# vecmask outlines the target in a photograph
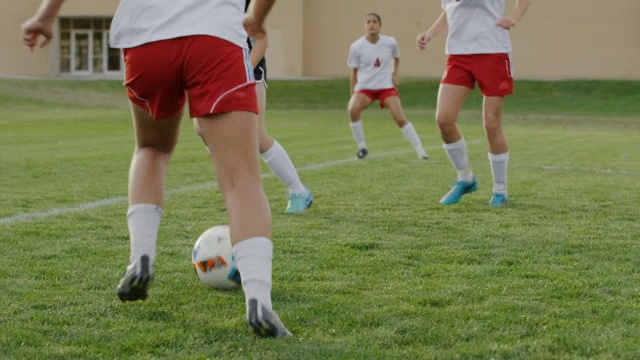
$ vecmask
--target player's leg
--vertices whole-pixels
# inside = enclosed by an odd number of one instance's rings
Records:
[[[389,110],[394,120],[403,133],[406,138],[413,147],[420,159],[428,160],[428,155],[424,149],[420,138],[412,123],[406,119],[399,96],[395,95],[382,99],[381,100],[385,108]]]
[[[242,239],[257,237],[271,238],[271,216],[267,200],[263,191],[260,176],[259,164],[257,160],[257,131],[255,114],[243,111],[235,111],[227,113],[198,117],[197,121],[203,138],[209,149],[219,188],[223,195],[227,209],[232,240],[234,245]]]
[[[500,206],[504,205],[508,202],[507,187],[507,171],[509,156],[509,147],[502,128],[502,116],[505,97],[495,97],[485,96],[483,104],[483,121],[485,132],[488,142],[489,152],[488,156],[490,161],[493,179],[493,184],[492,197],[489,203],[492,206]]]
[[[493,186],[492,197],[489,203],[490,206],[501,206],[508,203],[507,186],[507,168],[509,157],[509,147],[502,126],[503,110],[506,96],[513,93],[513,83],[511,63],[509,54],[483,54],[478,62],[477,73],[478,82],[484,96],[483,107],[483,123],[488,144],[488,154],[491,166],[493,178]]]
[[[180,84],[175,58],[180,51],[180,40],[151,43],[132,49],[125,50],[127,91],[130,102],[135,134],[135,147],[129,171],[129,204],[127,219],[130,237],[130,250],[129,265],[117,289],[118,296],[123,301],[145,300],[147,296],[147,288],[153,277],[157,237],[164,206],[164,193],[166,169],[177,141],[184,100],[184,92]],[[147,61],[151,57],[155,58],[153,62]]]
[[[286,151],[279,142],[267,134],[265,119],[266,109],[266,98],[267,96],[266,85],[263,81],[256,84],[256,91],[258,102],[258,133],[259,151],[264,161],[278,177],[287,187],[289,191],[289,199],[286,211],[289,214],[301,212],[312,205],[312,194],[307,187],[303,185],[295,167]]]
[[[136,142],[129,172],[129,206],[127,214],[127,220],[130,236],[130,252],[129,265],[124,277],[118,287],[118,295],[122,301],[144,300],[147,296],[147,287],[153,277],[153,270],[156,254],[156,242],[164,206],[164,197],[166,170],[177,141],[180,122],[182,111],[168,118],[154,120],[148,112],[135,104],[131,103]]]
[[[201,135],[208,147],[218,184],[225,202],[233,247],[232,251],[241,279],[247,307],[247,324],[256,335],[276,337],[287,336],[291,333],[284,327],[273,310],[271,300],[273,244],[271,240],[271,216],[269,204],[262,187],[260,172],[257,117],[258,109],[253,72],[248,72],[248,51],[215,37],[201,36],[194,39],[185,68],[191,117],[197,119]]]
[[[228,113],[199,117],[198,121],[201,133],[208,145],[218,184],[224,198],[230,226],[234,257],[240,274],[247,305],[247,321],[252,330],[259,335],[276,337],[291,335],[272,310],[271,294],[272,282],[272,267],[273,245],[271,241],[271,215],[269,205],[262,188],[259,165],[257,157],[258,151],[256,118],[254,113],[240,111],[234,111]]]
[[[457,203],[464,194],[477,190],[477,183],[473,173],[469,162],[466,143],[456,123],[457,118],[467,96],[472,89],[466,86],[447,84],[440,84],[438,96],[436,115],[436,122],[443,140],[445,150],[452,164],[457,172],[457,180],[455,185],[451,189],[440,201],[442,204],[449,205]]]
[[[361,117],[362,113],[374,100],[360,92],[356,92],[351,98],[347,105],[347,109],[349,114],[351,131],[358,148],[357,158],[362,159],[366,157],[368,153],[363,128]]]

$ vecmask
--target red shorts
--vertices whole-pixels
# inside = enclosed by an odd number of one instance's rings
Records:
[[[195,118],[210,114],[240,111],[258,112],[253,71],[249,62],[248,51],[230,42],[216,37],[199,35],[152,42],[137,47],[124,49],[125,73],[125,83],[129,99],[134,103],[148,110],[156,120],[176,115],[184,106],[186,93],[189,101],[190,117]]]
[[[476,80],[484,96],[505,96],[513,93],[513,85],[512,68],[509,54],[505,53],[491,54],[455,55],[450,55],[447,60],[445,72],[441,81],[442,84],[459,85],[474,89]]]
[[[367,90],[363,89],[358,91],[358,93],[361,93],[368,97],[372,102],[379,98],[380,108],[384,108],[384,103],[387,98],[394,96],[400,96],[396,88],[389,88],[387,89]]]

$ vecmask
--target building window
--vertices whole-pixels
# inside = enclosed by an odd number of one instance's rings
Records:
[[[60,73],[65,74],[84,75],[118,73],[122,72],[122,62],[121,53],[120,49],[110,48],[108,44],[109,30],[111,22],[111,18],[59,18],[60,34]]]

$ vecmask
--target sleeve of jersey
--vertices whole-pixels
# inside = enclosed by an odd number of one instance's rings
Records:
[[[349,50],[349,53],[347,63],[348,67],[353,68],[358,68],[359,66],[358,58],[354,46],[352,45]]]
[[[394,58],[400,58],[400,51],[399,46],[395,38],[392,38],[392,54]]]

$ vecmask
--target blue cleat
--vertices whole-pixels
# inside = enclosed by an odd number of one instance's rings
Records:
[[[508,204],[508,197],[506,194],[498,193],[493,193],[489,203],[489,206],[494,207],[499,207]]]
[[[286,211],[287,214],[292,214],[302,212],[311,206],[313,202],[313,196],[310,190],[305,186],[306,194],[290,194],[288,205]]]
[[[461,198],[464,194],[470,193],[477,190],[477,181],[474,175],[473,180],[469,182],[461,181],[457,181],[455,185],[451,189],[440,201],[441,204],[447,205],[451,205],[459,202]]]

